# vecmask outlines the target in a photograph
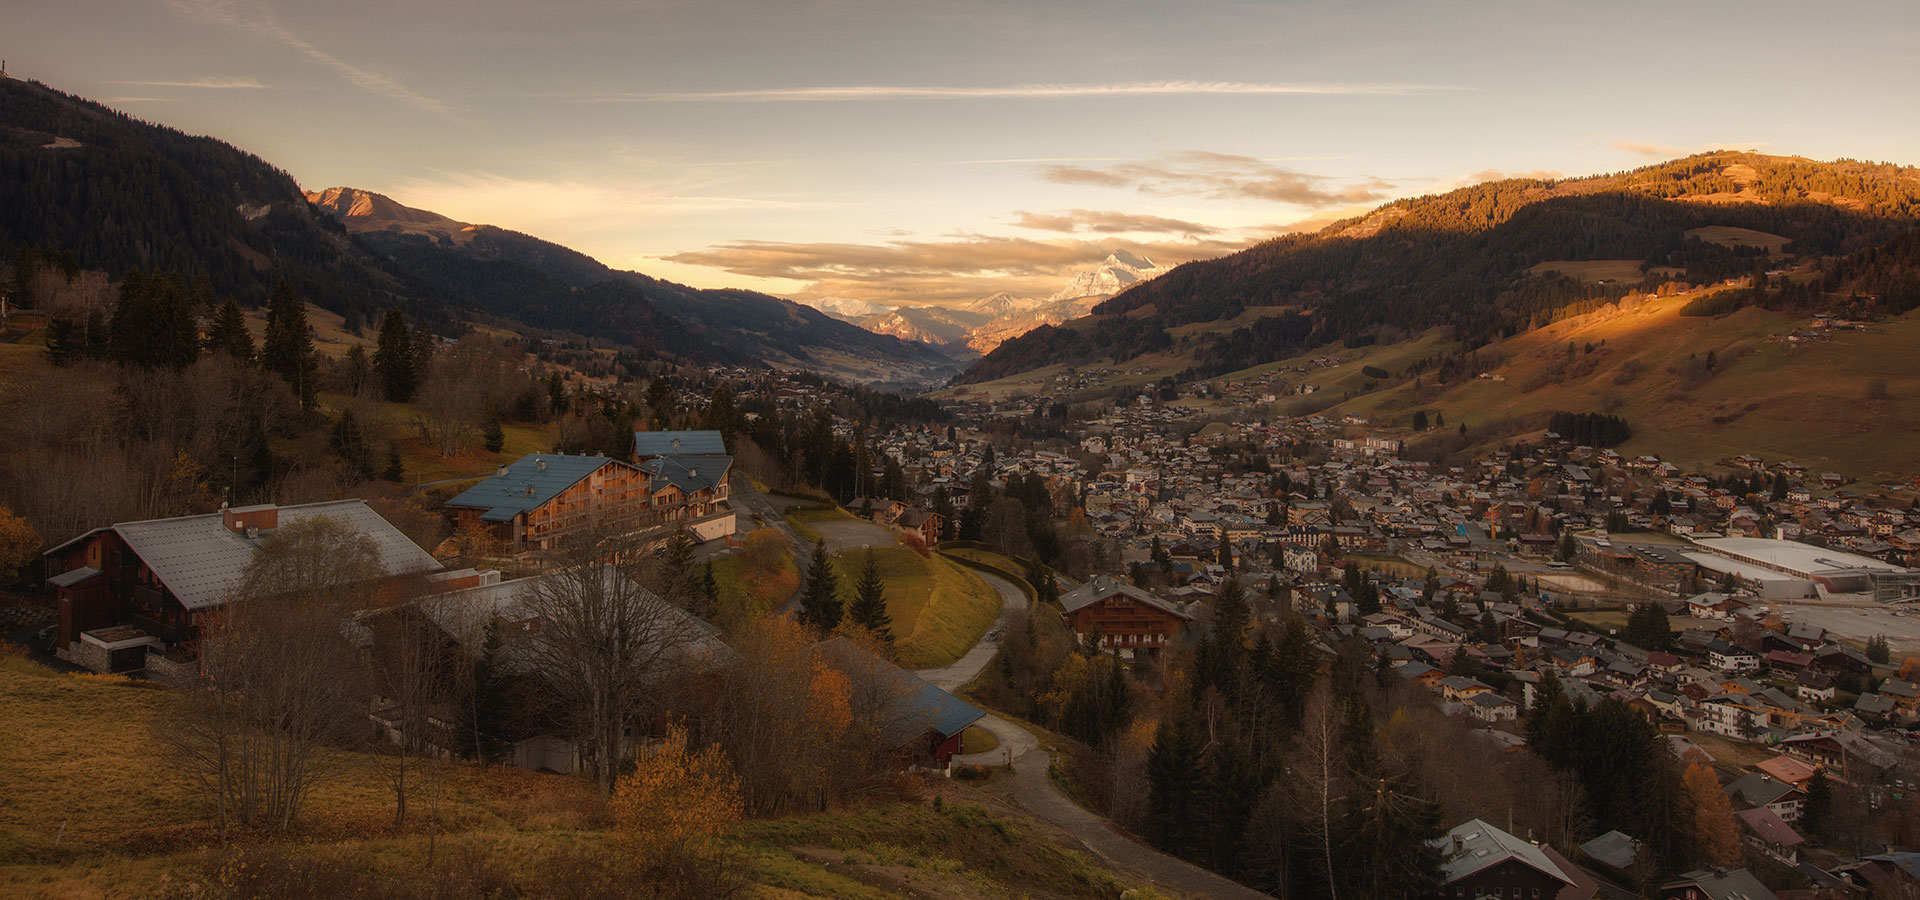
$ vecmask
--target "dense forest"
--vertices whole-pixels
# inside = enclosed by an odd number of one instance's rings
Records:
[[[447,320],[446,297],[352,240],[336,222],[313,211],[288,173],[228,144],[148,123],[32,82],[0,80],[0,246],[35,244],[71,252],[85,268],[119,272],[135,268],[204,273],[216,294],[262,299],[282,278],[320,307],[344,313],[400,306],[439,325]]]
[[[1593,284],[1529,271],[1540,263],[1558,260],[1641,259],[1644,290],[1668,281],[1705,285],[1765,268],[1766,256],[1756,247],[1725,247],[1686,234],[1691,229],[1728,225],[1786,237],[1789,252],[1824,256],[1854,253],[1890,240],[1908,228],[1920,209],[1920,182],[1899,167],[1844,161],[1829,163],[1718,152],[1619,174],[1554,182],[1520,179],[1486,183],[1440,195],[1396,201],[1361,219],[1336,224],[1314,235],[1287,235],[1222,259],[1185,264],[1096,306],[1096,323],[1030,333],[1000,346],[961,377],[964,382],[984,381],[1051,363],[1126,359],[1165,346],[1165,328],[1232,318],[1253,307],[1300,307],[1314,326],[1303,338],[1296,322],[1277,332],[1263,320],[1218,337],[1201,339],[1202,372],[1216,373],[1284,357],[1290,350],[1393,331],[1405,333],[1443,325],[1471,347],[1561,318],[1570,310],[1617,298],[1633,284]],[[1707,203],[1676,199],[1735,194],[1753,202]],[[1126,326],[1107,331],[1105,320],[1125,314]]]

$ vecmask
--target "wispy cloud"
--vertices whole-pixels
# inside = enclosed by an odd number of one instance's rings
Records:
[[[1189,195],[1217,199],[1252,199],[1318,208],[1376,201],[1384,198],[1395,185],[1376,178],[1345,180],[1301,172],[1254,157],[1189,149],[1153,161],[1133,162],[1100,168],[1071,165],[1051,165],[1041,168],[1041,177],[1054,183],[1135,189],[1145,193],[1160,195]]]
[[[264,89],[268,86],[254,78],[229,78],[207,77],[188,80],[134,80],[116,81],[111,83],[133,86],[223,90],[240,89]]]
[[[621,92],[569,95],[561,98],[579,102],[634,103],[661,102],[817,102],[990,99],[1059,99],[1119,96],[1281,95],[1408,95],[1451,91],[1459,88],[1440,85],[1393,83],[1275,83],[1168,81],[1102,83],[1046,83],[970,86],[860,85],[706,91]]]
[[[1653,159],[1669,159],[1708,151],[1732,149],[1757,149],[1771,146],[1771,141],[1709,141],[1690,148],[1630,140],[1617,140],[1610,144],[1615,149]]]
[[[1122,212],[1074,209],[1059,213],[1044,214],[1025,211],[1017,211],[1012,224],[1025,228],[1066,233],[1087,232],[1103,234],[1144,233],[1193,235],[1200,236],[1215,234],[1218,229],[1198,223],[1165,217]]]
[[[1166,265],[1222,255],[1247,247],[1253,240],[1129,241],[1123,243],[1075,240],[1048,240],[986,235],[963,235],[944,241],[898,241],[876,244],[809,242],[740,241],[663,257],[669,262],[720,269],[735,275],[804,282],[800,297],[853,297],[891,305],[914,305],[972,299],[1004,290],[1019,296],[1046,296],[1059,289],[1074,272],[1096,265],[1119,245]]]
[[[180,14],[192,20],[241,29],[259,38],[276,42],[329,69],[362,89],[423,111],[447,118],[454,118],[453,110],[440,101],[413,90],[385,75],[350,63],[293,34],[280,24],[265,0],[168,0],[169,5]]]

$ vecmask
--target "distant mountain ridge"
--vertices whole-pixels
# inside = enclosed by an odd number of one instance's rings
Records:
[[[956,370],[950,359],[920,344],[867,331],[800,304],[752,291],[692,288],[634,272],[616,270],[570,248],[507,229],[467,223],[407,206],[375,192],[338,187],[307,193],[308,201],[340,219],[349,231],[414,274],[450,292],[473,298],[483,310],[544,327],[631,342],[650,335],[677,351],[719,360],[758,361],[781,367],[809,369],[861,382],[906,383],[937,381]]]
[[[1003,291],[959,306],[941,304],[889,307],[858,300],[835,298],[813,301],[815,307],[871,331],[941,348],[950,355],[969,357],[990,352],[1003,342],[1043,325],[1055,325],[1087,314],[1102,301],[1123,290],[1168,271],[1144,257],[1122,248],[1112,251],[1100,264],[1072,275],[1067,284],[1048,298],[1017,298]]]

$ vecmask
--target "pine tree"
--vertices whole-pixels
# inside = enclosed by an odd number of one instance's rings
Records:
[[[806,585],[802,594],[802,606],[799,616],[801,623],[823,633],[829,633],[838,626],[843,616],[843,609],[838,594],[838,578],[823,541],[816,541],[806,576]]]
[[[890,643],[894,640],[891,630],[891,621],[884,594],[884,588],[873,548],[869,547],[865,553],[862,567],[854,588],[854,598],[847,614],[853,621]]]
[[[488,453],[498,453],[503,449],[505,441],[505,435],[500,415],[497,407],[489,406],[488,415],[482,430],[483,444]]]
[[[260,354],[263,367],[279,376],[293,388],[304,409],[311,409],[315,403],[317,386],[315,377],[317,366],[307,322],[304,303],[295,289],[286,280],[278,283],[269,297],[266,328]]]
[[[678,607],[685,609],[690,608],[699,601],[697,594],[701,587],[693,561],[696,544],[688,530],[684,526],[676,529],[655,551],[653,589],[661,598]]]
[[[208,353],[223,353],[236,361],[250,362],[254,359],[255,347],[252,337],[246,326],[242,312],[237,302],[230,297],[216,310],[206,338],[206,349]]]
[[[405,474],[402,459],[397,446],[390,444],[388,450],[388,460],[387,465],[382,474],[384,480],[398,484],[404,480]]]
[[[1175,855],[1190,858],[1200,838],[1199,807],[1204,786],[1198,737],[1185,710],[1172,710],[1159,724],[1147,761],[1149,838],[1156,847]]]
[[[352,409],[345,409],[330,432],[330,445],[342,462],[345,476],[355,481],[371,480],[374,474],[372,450],[368,443],[364,428]]]
[[[417,385],[413,345],[404,317],[399,310],[391,308],[384,314],[377,339],[377,345],[374,357],[374,368],[380,379],[385,398],[391,402],[406,402],[411,400]]]
[[[1219,651],[1224,669],[1231,678],[1236,675],[1243,656],[1247,630],[1250,620],[1250,611],[1245,591],[1239,580],[1229,577],[1222,585],[1213,602],[1214,631],[1218,635]]]
[[[696,606],[690,609],[697,617],[711,622],[716,616],[719,605],[719,590],[712,560],[702,566]]]

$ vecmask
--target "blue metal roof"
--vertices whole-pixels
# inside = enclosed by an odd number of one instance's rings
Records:
[[[506,467],[505,473],[489,477],[446,502],[446,506],[484,509],[482,520],[500,522],[510,521],[519,514],[538,508],[607,464],[629,465],[621,461],[601,456],[576,456],[545,454],[530,454]]]
[[[634,437],[635,458],[676,455],[726,455],[727,451],[721,432],[714,430],[689,430],[685,431],[657,431],[635,432]]]

